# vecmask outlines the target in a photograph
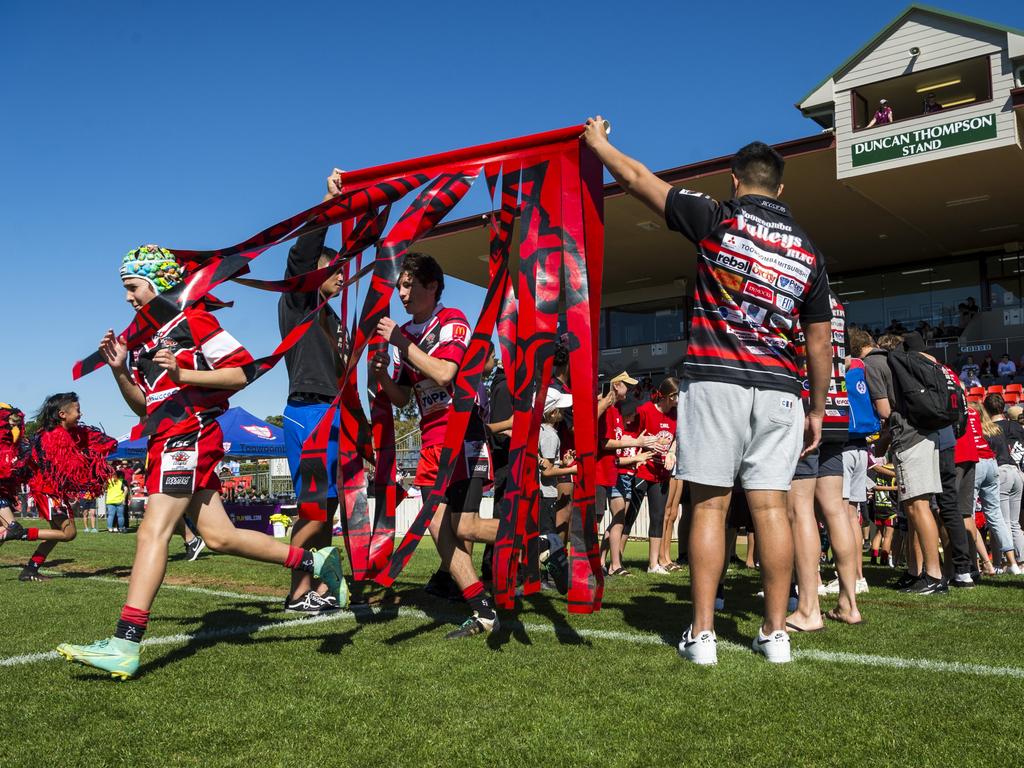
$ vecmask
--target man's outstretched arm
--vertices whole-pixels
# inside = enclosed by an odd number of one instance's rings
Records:
[[[587,118],[584,138],[587,144],[616,180],[630,194],[636,197],[661,216],[665,216],[665,205],[671,185],[659,178],[642,163],[626,155],[610,144],[606,131],[604,121],[599,114],[596,118]]]

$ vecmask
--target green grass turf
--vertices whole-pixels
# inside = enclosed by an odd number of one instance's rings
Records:
[[[1024,579],[1005,577],[974,590],[927,598],[904,596],[882,586],[897,575],[888,569],[865,568],[873,590],[860,601],[867,623],[857,628],[832,625],[823,633],[794,637],[796,663],[776,668],[745,650],[759,623],[758,574],[741,568],[731,570],[717,630],[722,643],[718,668],[704,670],[680,661],[673,647],[688,617],[687,572],[658,576],[642,574],[646,545],[631,543],[626,559],[635,576],[609,581],[603,610],[594,616],[568,616],[563,598],[548,592],[527,599],[518,615],[504,614],[507,630],[490,638],[447,643],[442,637],[465,613],[465,607],[427,598],[418,588],[437,565],[432,545],[423,543],[397,587],[400,609],[257,630],[259,626],[294,620],[277,602],[288,575],[280,568],[213,554],[188,564],[176,539],[166,583],[256,595],[236,598],[168,588],[160,592],[147,638],[199,632],[202,637],[146,647],[139,679],[120,684],[84,668],[53,660],[0,667],[0,695],[8,714],[0,744],[0,766],[66,766],[549,765],[614,766],[699,765],[990,765],[1019,756],[1024,692]],[[100,533],[58,547],[49,566],[64,574],[45,584],[17,583],[18,566],[29,553],[29,544],[9,543],[0,550],[0,659],[52,650],[60,642],[86,642],[109,635],[125,593],[135,537]],[[836,661],[828,652],[964,663],[1019,670],[1014,674],[990,675]],[[210,637],[213,632],[247,626],[242,634]]]

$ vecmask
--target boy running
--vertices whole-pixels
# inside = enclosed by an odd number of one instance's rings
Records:
[[[124,340],[109,330],[98,346],[127,404],[140,417],[157,423],[156,432],[149,437],[146,484],[149,495],[146,513],[138,530],[136,550],[127,596],[113,637],[85,646],[61,644],[56,651],[68,660],[109,672],[122,681],[137,674],[140,644],[148,624],[151,607],[165,574],[169,542],[178,524],[186,513],[195,520],[210,549],[309,572],[325,582],[343,605],[348,598],[337,549],[330,547],[315,551],[289,546],[262,533],[235,528],[224,510],[216,468],[223,455],[223,435],[216,418],[227,409],[228,393],[242,389],[248,382],[243,367],[253,361],[248,352],[206,311],[190,307],[175,316],[146,343],[130,354]],[[137,310],[184,279],[183,270],[171,252],[149,244],[126,254],[120,272],[128,303]]]

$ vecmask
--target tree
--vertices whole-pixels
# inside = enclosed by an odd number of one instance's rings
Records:
[[[282,428],[283,426],[283,415],[271,415],[265,417],[264,420],[267,423],[277,427]]]

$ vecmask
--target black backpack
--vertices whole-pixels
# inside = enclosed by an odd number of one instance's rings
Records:
[[[898,410],[913,427],[925,432],[932,432],[951,425],[957,438],[966,432],[967,412],[965,396],[957,379],[942,366],[921,354],[897,349],[889,352],[888,361],[892,373],[897,396]]]

